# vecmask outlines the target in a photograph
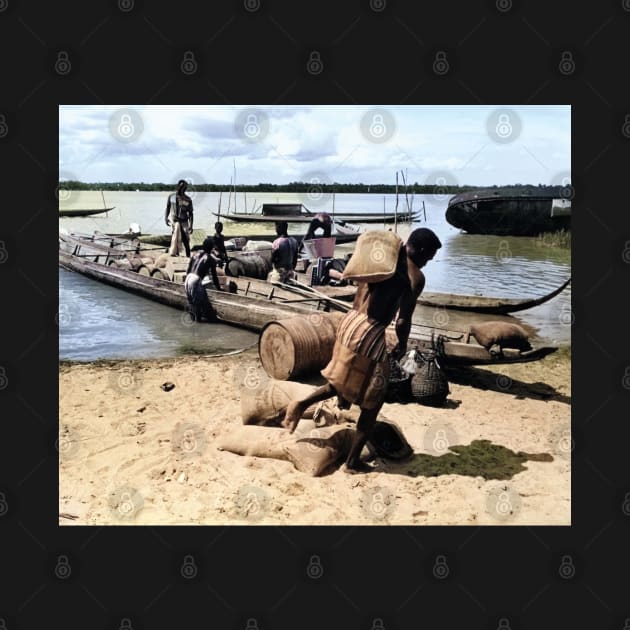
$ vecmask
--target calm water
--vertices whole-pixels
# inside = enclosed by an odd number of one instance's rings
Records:
[[[241,348],[256,342],[256,335],[226,326],[183,325],[179,311],[60,269],[60,357],[73,359],[163,357],[196,350],[211,353]],[[449,197],[431,196],[416,196],[412,203],[415,209],[426,207],[426,222],[398,227],[403,239],[414,227],[425,226],[435,230],[444,245],[425,269],[428,291],[515,298],[538,297],[560,285],[571,274],[570,251],[536,246],[535,238],[468,235],[447,224],[444,216]],[[104,192],[107,206],[117,206],[108,215],[58,220],[61,228],[88,233],[98,230],[104,232],[126,232],[132,222],[140,224],[143,233],[168,233],[163,218],[168,193],[126,192]],[[571,286],[547,304],[514,315],[516,322],[535,328],[537,341],[556,344],[570,344],[570,326],[566,323],[570,316]],[[309,209],[332,211],[332,195],[310,200],[307,195],[263,193],[247,193],[247,209],[264,202],[303,202]],[[383,195],[345,195],[335,195],[335,211],[383,213]],[[212,233],[219,197],[218,193],[196,193],[193,198],[195,209],[195,226]],[[102,207],[101,193],[73,192],[61,202],[62,207]],[[273,233],[273,225],[257,224],[237,224],[224,220],[224,231],[227,237],[251,233]],[[385,199],[386,211],[394,211],[395,195],[387,195]],[[237,199],[237,211],[244,212],[245,200],[241,192]],[[303,233],[307,226],[290,225],[290,233]],[[228,195],[222,194],[222,213],[228,209]],[[338,247],[340,253],[353,249],[351,245]],[[404,195],[399,200],[399,211],[405,207]],[[230,211],[234,210],[234,197],[230,201]],[[372,224],[371,228],[382,228],[382,224]]]

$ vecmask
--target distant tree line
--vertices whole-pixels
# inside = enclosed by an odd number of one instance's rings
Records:
[[[390,184],[354,184],[303,182],[292,182],[287,184],[260,183],[253,185],[238,185],[234,187],[228,184],[194,184],[189,187],[196,192],[227,192],[234,189],[238,192],[283,192],[310,193],[315,189],[324,193],[349,193],[394,194],[397,186]],[[516,184],[501,186],[485,186],[430,184],[420,184],[416,182],[407,186],[408,194],[456,194],[476,189],[508,191],[519,194],[533,194],[562,196],[562,186]],[[73,180],[59,181],[59,188],[63,190],[126,191],[173,191],[176,184],[131,182],[96,182],[90,183]],[[405,189],[402,185],[398,187],[399,193],[404,193]]]

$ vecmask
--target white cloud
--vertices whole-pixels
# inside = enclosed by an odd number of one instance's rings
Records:
[[[521,136],[512,144],[498,145],[486,133],[486,122],[495,106],[387,106],[396,121],[396,133],[390,141],[382,144],[371,143],[361,134],[360,117],[370,107],[342,106],[260,106],[269,118],[269,134],[262,142],[250,144],[239,138],[234,127],[236,118],[243,107],[219,106],[130,106],[142,115],[144,130],[139,142],[124,144],[115,141],[109,130],[109,119],[119,106],[62,106],[59,113],[60,135],[60,169],[75,174],[84,181],[170,181],[178,172],[193,171],[216,183],[229,184],[235,160],[240,183],[288,183],[310,172],[324,172],[332,182],[392,183],[397,169],[407,169],[410,181],[423,181],[431,171],[448,171],[458,182],[481,185],[546,182],[546,175],[570,170],[570,108],[566,106],[514,106],[523,123]]]

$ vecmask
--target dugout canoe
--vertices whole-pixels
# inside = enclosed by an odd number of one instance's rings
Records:
[[[279,221],[285,221],[288,223],[310,223],[315,215],[300,215],[296,216],[288,215],[264,215],[257,213],[232,213],[228,214],[216,212],[212,212],[221,220],[227,219],[237,222],[273,223]],[[411,214],[405,213],[399,213],[396,215],[392,213],[382,214],[361,214],[335,213],[334,221],[350,221],[356,223],[373,223],[378,224],[399,222],[397,223],[412,222],[419,218],[419,214],[415,212]]]
[[[490,297],[431,292],[425,292],[418,298],[417,303],[422,305],[431,307],[488,314],[506,315],[536,307],[549,301],[561,293],[571,283],[571,277],[554,290],[542,296],[536,298],[520,299]],[[340,287],[318,286],[317,290],[329,296],[339,300],[352,301],[356,290],[353,286]],[[308,273],[306,274],[299,274],[301,282],[308,283]]]
[[[104,213],[112,210],[116,207],[107,207],[109,208],[89,209],[59,209],[59,217],[78,217],[89,216]]]
[[[149,235],[115,234],[116,237],[130,240],[137,237],[143,243],[159,245],[165,247],[171,246],[171,234]],[[224,235],[226,241],[236,238],[245,238],[249,241],[265,241],[274,240],[277,236],[274,234],[269,233],[265,234],[245,235],[241,237],[228,235]],[[332,234],[335,236],[337,245],[355,242],[360,234],[356,234]],[[305,235],[291,234],[288,235],[292,237],[300,244]]]
[[[111,263],[120,260],[127,260],[141,253],[156,257],[165,251],[161,248],[148,249],[139,242],[135,243],[105,235],[86,237],[82,235],[59,233],[59,265],[68,270],[77,272],[93,279],[179,309],[186,309],[188,303],[184,284],[138,273]],[[237,293],[220,292],[206,287],[209,300],[215,311],[218,319],[222,322],[260,332],[267,323],[299,315],[306,316],[321,312],[322,306],[329,309],[335,305],[320,298],[298,298],[290,292],[272,286],[266,295],[252,286],[252,281],[245,278],[239,278],[234,280],[238,287]],[[556,351],[557,347],[540,347],[530,351],[504,350],[503,356],[493,357],[485,348],[473,341],[468,342],[451,339],[443,339],[443,350],[442,363],[447,366],[481,365],[526,362],[540,359]],[[436,331],[414,325],[409,341],[409,348],[427,349],[433,346]]]

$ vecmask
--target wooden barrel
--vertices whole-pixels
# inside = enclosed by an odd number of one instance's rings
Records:
[[[151,272],[151,277],[162,280],[168,280],[168,278],[165,272],[161,269],[156,267]]]
[[[268,274],[271,270],[271,259],[269,254],[265,254],[254,252],[247,254],[243,254],[232,257],[226,267],[226,274],[237,278],[242,275],[253,278],[266,280]]]
[[[314,311],[312,315],[303,315],[267,323],[262,330],[259,339],[259,355],[263,368],[270,377],[280,380],[286,380],[321,369],[327,365],[331,358],[336,334],[336,329],[344,315],[340,313],[326,313]]]

